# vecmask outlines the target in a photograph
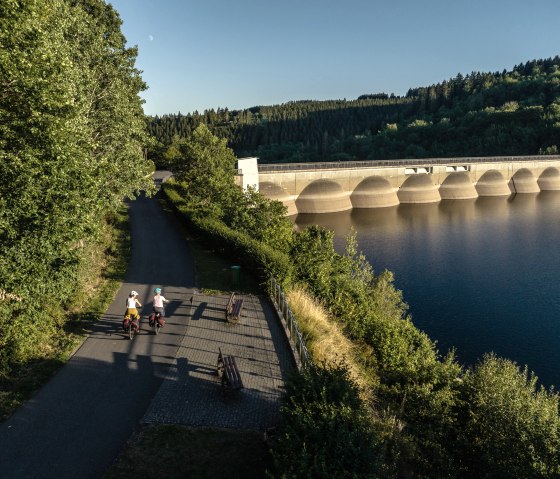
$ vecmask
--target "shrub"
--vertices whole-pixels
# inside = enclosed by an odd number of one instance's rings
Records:
[[[389,432],[387,427],[376,421],[360,400],[357,386],[350,380],[346,368],[330,366],[326,367],[314,367],[295,375],[288,381],[284,403],[282,407],[283,421],[280,426],[278,436],[272,450],[277,467],[283,478],[366,478],[387,477],[392,469],[387,460],[387,449],[384,443]]]
[[[465,426],[461,438],[463,460],[469,471],[469,477],[515,478],[519,479],[552,478],[560,477],[560,420],[558,416],[559,397],[557,393],[536,387],[537,379],[533,374],[529,374],[527,368],[521,370],[514,362],[487,354],[480,363],[466,375],[463,388],[466,406]]]
[[[248,234],[234,230],[218,219],[211,217],[203,217],[182,195],[181,186],[173,182],[169,182],[164,185],[163,191],[173,207],[178,211],[189,226],[205,236],[214,246],[236,256],[243,265],[253,270],[264,279],[271,273],[281,285],[286,286],[290,284],[292,276],[292,262],[286,254],[249,236]]]

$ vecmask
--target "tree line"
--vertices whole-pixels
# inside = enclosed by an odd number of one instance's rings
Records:
[[[114,9],[102,0],[7,0],[0,2],[0,191],[0,373],[1,384],[9,380],[13,372],[34,360],[53,356],[64,333],[68,309],[80,307],[89,272],[103,254],[97,256],[113,212],[122,206],[123,198],[132,197],[141,189],[151,189],[149,175],[154,167],[144,159],[143,148],[149,141],[139,92],[146,88],[135,65],[136,49],[128,48],[120,29],[121,21]]]
[[[560,140],[560,56],[543,60],[534,60],[515,66],[512,70],[492,73],[474,72],[465,76],[460,73],[454,78],[426,87],[411,88],[405,96],[378,94],[363,95],[354,100],[296,101],[270,106],[256,106],[245,110],[212,109],[202,112],[147,117],[147,130],[157,141],[150,151],[150,157],[158,164],[165,166],[167,148],[180,138],[188,137],[200,123],[206,124],[212,133],[226,140],[237,156],[258,156],[263,163],[363,160],[457,156],[482,156],[556,154]]]

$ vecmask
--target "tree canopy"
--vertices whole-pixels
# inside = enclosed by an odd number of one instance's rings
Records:
[[[143,149],[148,143],[140,93],[146,87],[135,65],[136,50],[125,46],[125,39],[120,30],[121,20],[111,6],[100,0],[33,0],[25,1],[7,0],[0,3],[0,158],[0,243],[2,250],[0,261],[0,291],[20,299],[0,301],[0,372],[12,362],[26,357],[56,332],[53,320],[46,311],[48,303],[66,303],[77,287],[75,279],[87,245],[94,241],[101,229],[104,214],[141,189],[150,189],[151,164],[144,159]]]

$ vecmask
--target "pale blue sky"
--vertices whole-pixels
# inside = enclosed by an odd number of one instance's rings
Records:
[[[220,107],[232,110],[297,100],[353,99],[362,94],[383,92],[404,95],[409,88],[428,85],[474,71],[500,71],[529,60],[550,57],[560,54],[560,0],[220,0],[110,0],[124,22],[122,28],[129,44],[139,46],[137,65],[150,88],[143,94],[146,114],[187,113]]]

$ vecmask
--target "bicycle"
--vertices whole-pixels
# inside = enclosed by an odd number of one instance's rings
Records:
[[[164,325],[165,324],[165,320],[159,312],[152,312],[149,317],[149,323],[150,327],[154,328],[154,331],[156,335],[158,335],[160,330]]]
[[[133,339],[135,334],[140,330],[139,318],[135,318],[137,317],[131,319],[130,314],[129,316],[128,314],[124,316],[123,323],[123,330],[129,335],[129,339],[131,340]]]

